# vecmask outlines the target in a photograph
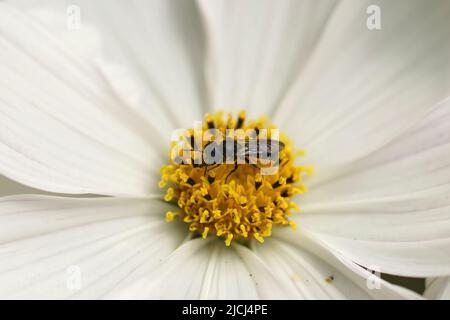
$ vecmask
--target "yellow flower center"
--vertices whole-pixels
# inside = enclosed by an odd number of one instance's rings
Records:
[[[255,121],[245,121],[245,112],[240,112],[236,120],[229,113],[225,118],[221,111],[213,115],[206,115],[202,124],[197,128],[188,129],[181,134],[178,141],[174,141],[171,146],[172,163],[161,168],[162,177],[159,186],[167,189],[164,201],[177,203],[179,209],[166,213],[166,221],[172,221],[177,217],[189,225],[189,230],[198,234],[205,238],[209,235],[215,235],[224,239],[225,244],[229,246],[233,240],[248,240],[255,239],[261,243],[272,234],[273,225],[290,226],[295,230],[296,224],[290,217],[293,211],[299,209],[292,199],[293,195],[305,193],[307,189],[302,180],[304,176],[312,174],[314,167],[295,164],[295,158],[304,154],[303,150],[296,150],[289,139],[280,133],[275,141],[271,133],[277,127],[267,124],[265,117]],[[253,136],[247,136],[245,140],[237,140],[235,135],[236,146],[240,146],[245,159],[237,164],[236,157],[228,158],[225,163],[212,163],[205,159],[205,151],[214,146],[220,148],[233,131],[239,129],[245,132],[254,132]],[[267,175],[263,172],[269,162],[255,155],[256,148],[269,140],[268,153],[276,151],[278,160],[276,170]],[[180,158],[181,152],[186,160],[182,163],[173,160],[174,156]],[[182,140],[188,141],[189,149],[179,147]],[[273,150],[274,141],[279,143],[284,147]],[[211,134],[211,128],[220,133],[221,137],[217,142],[217,134]],[[249,148],[249,141],[256,142]],[[254,156],[251,163],[249,153]]]

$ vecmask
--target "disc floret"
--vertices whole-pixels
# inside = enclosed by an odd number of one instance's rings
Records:
[[[227,129],[234,128],[245,129],[254,129],[258,134],[263,129],[272,129],[276,127],[267,124],[266,119],[262,118],[256,121],[245,122],[245,112],[240,113],[235,121],[229,113],[225,118],[222,112],[211,115],[206,115],[200,128],[186,130],[184,135],[193,147],[190,154],[192,164],[184,164],[172,163],[161,168],[161,180],[159,184],[160,188],[167,188],[164,200],[176,203],[179,209],[167,212],[166,221],[172,221],[177,218],[188,224],[190,231],[194,232],[204,238],[211,235],[223,238],[228,247],[233,240],[248,240],[255,239],[263,244],[265,238],[270,236],[274,226],[291,226],[294,230],[297,224],[290,217],[294,211],[299,211],[298,206],[292,200],[293,196],[306,192],[307,188],[303,182],[303,177],[312,173],[314,169],[310,166],[295,165],[295,159],[305,153],[301,150],[294,150],[292,143],[285,135],[280,134],[279,141],[285,146],[279,153],[279,166],[274,174],[268,175],[261,174],[261,169],[259,165],[247,163],[237,165],[230,163],[220,164],[211,169],[200,165],[195,161],[201,154],[196,153],[196,149],[202,150],[209,141],[196,141],[195,148],[193,142],[196,131],[202,135],[209,129],[213,128],[219,130],[226,137]],[[175,142],[172,146],[171,152],[176,145]]]

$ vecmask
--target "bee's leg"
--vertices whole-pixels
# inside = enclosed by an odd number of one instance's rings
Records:
[[[250,164],[252,167],[257,168],[259,167],[254,163],[251,163],[250,159],[247,155],[245,158],[245,160],[246,164]]]
[[[232,174],[237,170],[238,166],[238,164],[236,163],[234,163],[234,167],[233,170],[230,171],[227,176],[225,180],[226,183],[228,179],[231,175]]]
[[[283,167],[287,164],[289,160],[287,159],[285,159],[280,165],[280,167]]]
[[[205,167],[205,171],[204,176],[206,176],[208,171],[211,169],[211,170],[219,166],[221,164],[215,164],[213,165],[207,166]]]
[[[194,162],[194,159],[191,159],[191,164],[193,168],[196,168],[201,167],[201,164],[198,164]]]

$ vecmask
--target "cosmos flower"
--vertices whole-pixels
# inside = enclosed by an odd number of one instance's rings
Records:
[[[379,279],[372,271],[404,276],[437,278],[450,275],[449,171],[450,155],[450,60],[450,3],[446,1],[374,1],[228,0],[76,1],[68,8],[57,0],[0,2],[0,174],[21,183],[53,194],[47,195],[18,195],[0,198],[0,298],[187,298],[284,299],[421,298],[417,294]],[[290,164],[285,176],[256,178],[256,172],[242,169],[228,180],[217,170],[218,192],[193,187],[209,185],[192,166],[182,173],[168,163],[172,131],[192,127],[195,121],[216,116],[219,109],[236,115],[246,109],[246,124],[262,115],[277,125],[294,147],[304,150],[300,167]],[[254,210],[271,228],[254,227],[246,211],[230,200],[232,188],[242,199],[242,208],[258,197],[276,199]],[[381,10],[381,28],[367,28],[368,8],[373,4]],[[204,213],[207,207],[182,196],[194,192],[206,202],[216,200],[220,211]],[[207,219],[220,220],[222,214],[234,214],[236,228],[223,228]],[[290,184],[289,203],[282,204],[277,187]],[[298,204],[302,211],[290,213],[291,202]],[[209,227],[191,224],[204,218]],[[279,212],[278,225],[269,208]],[[313,165],[315,173],[309,176],[306,165]],[[264,192],[254,186],[265,181]],[[227,197],[217,195],[223,185]]]

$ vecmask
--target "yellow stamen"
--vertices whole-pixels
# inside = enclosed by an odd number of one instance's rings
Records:
[[[264,241],[264,238],[257,232],[255,233],[254,234],[254,238],[261,243],[265,242]]]
[[[166,221],[173,221],[176,215],[183,221],[189,225],[189,230],[197,233],[203,238],[213,235],[222,238],[227,246],[231,245],[232,240],[247,241],[253,239],[263,244],[265,238],[271,236],[273,226],[289,226],[295,231],[297,222],[289,219],[293,211],[299,211],[298,206],[291,200],[294,195],[307,192],[307,188],[302,181],[304,177],[313,174],[314,167],[303,165],[294,165],[296,157],[303,155],[305,151],[296,149],[288,138],[281,133],[278,140],[283,143],[285,147],[279,154],[279,160],[280,166],[274,175],[263,175],[259,165],[239,164],[233,174],[228,176],[234,168],[234,163],[226,163],[208,167],[191,164],[171,164],[164,166],[161,170],[161,178],[159,186],[168,188],[164,197],[165,201],[176,203],[181,210],[176,214],[170,211],[166,213]],[[260,130],[274,127],[264,119],[253,121],[246,120],[245,112],[240,112],[237,118],[229,114],[225,116],[221,113],[207,115],[200,129],[204,133],[211,128],[217,129],[225,136],[227,129],[258,129],[258,139],[264,138]],[[198,141],[198,147],[203,149],[208,141]],[[187,132],[192,135],[194,130],[190,128]]]
[[[202,238],[205,239],[206,239],[207,235],[209,231],[209,227],[206,227],[203,232],[202,234]]]
[[[295,231],[297,227],[297,225],[296,221],[290,221],[289,223],[291,226],[292,230],[294,230]]]
[[[173,199],[174,193],[174,189],[172,188],[168,188],[166,192],[166,194],[164,198],[165,201],[171,201]]]
[[[166,214],[166,221],[169,222],[173,221],[175,216],[175,214],[173,212],[169,211]]]
[[[226,246],[230,246],[231,244],[231,242],[233,238],[233,234],[229,233],[231,234],[228,234],[226,240],[225,239],[225,244]]]

